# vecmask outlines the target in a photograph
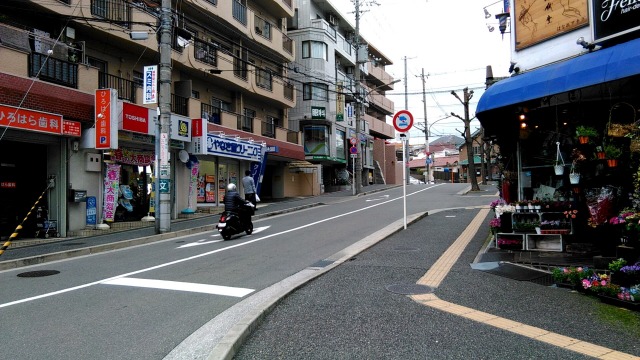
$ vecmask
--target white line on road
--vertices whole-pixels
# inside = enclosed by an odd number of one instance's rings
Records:
[[[213,285],[197,283],[192,283],[171,281],[135,278],[118,278],[103,282],[103,284],[112,285],[117,285],[148,288],[157,289],[172,290],[201,293],[237,297],[243,297],[253,292],[253,289]]]
[[[182,245],[176,248],[179,248],[177,249],[197,246],[210,244],[224,241],[222,240],[210,240],[212,241],[199,240],[199,241]],[[258,233],[262,232],[270,227],[270,225],[268,226],[254,228],[252,235]]]
[[[390,202],[403,199],[401,196],[396,198],[348,212],[294,228],[277,233],[271,234],[258,238],[196,255],[180,259],[124,274],[101,280],[56,291],[18,300],[2,304],[0,304],[0,308],[6,307],[40,299],[65,293],[90,287],[96,285],[112,280],[127,277],[178,264],[232,249],[247,245],[281,235],[299,230],[349,215],[363,211],[386,204]],[[408,197],[433,188],[444,184],[436,184],[436,185],[422,189],[407,195]]]

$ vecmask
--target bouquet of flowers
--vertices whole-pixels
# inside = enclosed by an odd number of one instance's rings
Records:
[[[492,218],[489,223],[490,228],[492,233],[496,234],[501,225],[501,220],[498,216],[497,218]]]
[[[629,288],[623,288],[625,287],[620,288],[620,291],[617,296],[620,300],[630,301],[634,302],[636,301],[640,301],[640,285],[636,285]]]

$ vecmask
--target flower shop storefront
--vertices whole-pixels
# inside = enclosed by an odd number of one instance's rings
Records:
[[[502,204],[493,204],[503,214],[491,223],[496,233],[496,245],[521,250],[580,252],[614,258],[623,258],[632,264],[638,259],[638,232],[640,216],[640,130],[638,126],[640,103],[640,38],[621,44],[587,53],[572,59],[520,74],[498,82],[488,88],[479,101],[476,113],[485,131],[485,135],[499,145],[502,175],[499,186]]]

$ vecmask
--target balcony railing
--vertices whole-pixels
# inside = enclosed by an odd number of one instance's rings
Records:
[[[245,60],[241,59],[238,57],[234,57],[234,75],[246,81],[247,79],[247,63]]]
[[[111,21],[116,24],[123,27],[130,28],[131,24],[131,8],[129,1],[121,0],[91,0],[91,14]]]
[[[292,0],[283,0],[283,4],[284,3],[290,8],[292,8]]]
[[[273,82],[272,77],[273,77],[270,71],[268,70],[260,69],[256,69],[255,74],[255,79],[257,86],[267,90],[272,91],[273,86],[272,84]]]
[[[238,129],[249,132],[253,132],[253,119],[254,118],[242,115],[238,117]]]
[[[188,100],[190,99],[175,94],[171,94],[171,112],[175,113],[175,114],[187,116],[189,115],[188,110]]]
[[[291,84],[284,84],[284,90],[283,88],[285,98],[292,101],[294,98],[294,86]]]
[[[29,72],[30,76],[39,78],[41,80],[57,84],[74,88],[78,88],[78,64],[57,59],[38,53],[32,53],[29,58]]]
[[[271,30],[272,24],[267,21],[256,14],[254,14],[254,18],[255,30],[256,33],[269,40],[271,40],[272,32],[271,34]]]
[[[137,102],[136,101],[136,86],[135,82],[130,80],[119,77],[102,72],[99,72],[99,82],[98,87],[101,89],[106,89],[108,88],[117,90],[119,99],[127,100],[133,103]]]
[[[247,9],[245,5],[236,0],[232,0],[233,2],[232,13],[233,11],[233,18],[245,26],[247,25]]]
[[[217,52],[216,47],[213,43],[205,42],[199,39],[194,39],[194,43],[195,57],[198,60],[206,63],[213,66],[217,66]]]
[[[293,40],[286,35],[287,34],[282,34],[283,38],[283,49],[289,53],[289,54],[293,54]]]
[[[201,106],[201,118],[207,120],[207,122],[217,124],[221,124],[221,109],[208,104],[202,103]]]
[[[261,125],[262,125],[261,134],[266,137],[275,138],[275,127],[276,127],[274,123],[271,123],[263,121],[262,120]]]

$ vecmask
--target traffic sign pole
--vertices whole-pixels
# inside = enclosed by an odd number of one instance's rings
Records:
[[[403,219],[404,229],[407,230],[407,213],[406,196],[407,174],[407,156],[406,152],[407,144],[406,132],[410,130],[413,124],[413,115],[407,110],[400,110],[394,115],[393,120],[393,124],[395,129],[399,132],[401,132],[402,147],[403,151],[402,153],[403,169]]]

